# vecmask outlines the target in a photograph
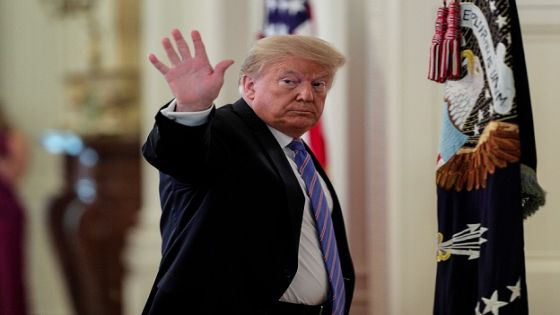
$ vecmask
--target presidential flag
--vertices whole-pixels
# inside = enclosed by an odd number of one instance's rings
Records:
[[[536,156],[528,81],[517,9],[514,0],[467,0],[444,3],[436,18],[436,34],[432,42],[429,79],[445,83],[442,126],[440,137],[440,151],[437,159],[438,233],[437,272],[434,307],[433,313],[438,315],[487,314],[497,315],[528,314],[528,295],[526,281],[524,251],[523,220],[544,203],[544,193],[536,181]]]
[[[265,9],[263,29],[259,37],[264,37],[274,35],[296,34],[305,35],[315,35],[315,25],[313,19],[311,4],[309,0],[265,0]],[[309,145],[317,159],[323,168],[327,169],[327,149],[322,127],[322,122],[320,119],[317,124],[307,133],[303,137]]]

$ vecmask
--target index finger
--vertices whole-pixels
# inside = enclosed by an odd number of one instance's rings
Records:
[[[205,46],[202,40],[201,36],[199,32],[195,30],[194,29],[191,33],[191,37],[193,41],[193,44],[195,52],[195,58],[200,58],[206,62],[209,63],[208,57],[206,51]]]

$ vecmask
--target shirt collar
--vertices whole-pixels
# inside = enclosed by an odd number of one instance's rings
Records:
[[[293,138],[281,132],[280,131],[269,126],[268,127],[274,137],[282,148],[284,148],[289,144],[290,144],[293,139]]]

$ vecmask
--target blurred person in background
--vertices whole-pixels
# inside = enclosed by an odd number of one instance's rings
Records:
[[[5,114],[4,108],[0,102],[0,315],[27,315],[24,276],[24,210],[17,194],[17,185],[25,171],[27,158],[26,143],[22,134],[12,126],[10,121]]]

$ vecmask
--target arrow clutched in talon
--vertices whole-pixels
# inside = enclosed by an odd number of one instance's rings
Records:
[[[468,256],[468,260],[478,259],[480,256],[480,246],[488,241],[481,236],[489,229],[481,226],[481,224],[467,224],[467,229],[454,234],[451,239],[443,242],[444,235],[438,232],[438,248],[437,261],[439,262],[448,260],[453,255],[457,255]]]

